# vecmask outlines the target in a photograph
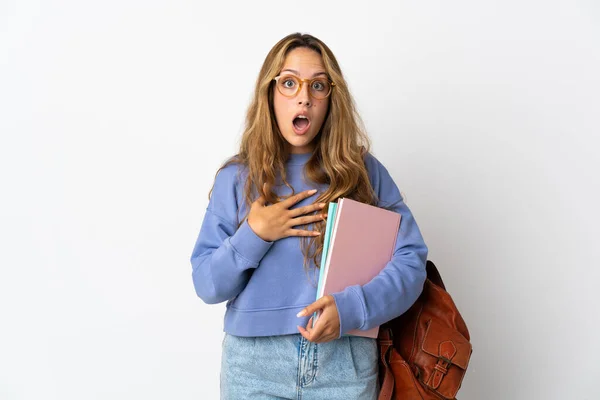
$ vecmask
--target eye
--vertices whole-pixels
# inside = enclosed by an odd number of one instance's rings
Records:
[[[286,88],[292,88],[294,87],[296,83],[295,80],[294,80],[290,78],[286,78],[286,79],[282,81],[282,86]]]
[[[312,85],[312,87],[314,90],[321,91],[325,90],[325,83],[322,81],[314,81]]]

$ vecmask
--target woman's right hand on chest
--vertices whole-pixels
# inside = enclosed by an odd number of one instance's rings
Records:
[[[325,207],[326,203],[318,203],[289,210],[293,205],[315,194],[318,191],[314,189],[299,193],[278,203],[267,206],[264,197],[259,197],[251,206],[248,218],[248,223],[255,234],[265,241],[271,242],[283,238],[291,236],[317,236],[321,234],[317,231],[312,231],[300,229],[294,229],[294,227],[324,220],[326,216],[320,213],[315,215],[305,215],[321,210]]]

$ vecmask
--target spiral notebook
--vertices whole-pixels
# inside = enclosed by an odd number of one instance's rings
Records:
[[[401,218],[401,214],[342,197],[337,203],[330,203],[326,228],[317,293],[317,299],[323,296],[342,291],[347,287],[358,284],[362,286],[378,275],[392,258]],[[348,331],[349,335],[361,336],[374,338],[378,336],[379,327],[375,327],[365,331],[357,330]],[[312,319],[316,321],[317,315]]]

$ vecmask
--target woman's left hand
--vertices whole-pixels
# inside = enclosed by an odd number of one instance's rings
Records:
[[[312,342],[318,343],[322,343],[337,339],[340,335],[340,324],[338,311],[334,299],[331,295],[327,295],[308,306],[298,313],[298,317],[306,316],[320,310],[321,312],[313,328],[312,316],[309,320],[306,329],[298,325],[298,330],[303,337]]]

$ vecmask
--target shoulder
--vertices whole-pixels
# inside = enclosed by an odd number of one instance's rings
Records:
[[[367,152],[363,157],[372,187],[377,195],[384,203],[390,202],[403,199],[398,188],[388,170],[379,159],[377,159],[372,153]]]
[[[217,171],[215,177],[215,190],[217,187],[222,188],[230,188],[234,187],[238,185],[245,180],[244,177],[244,173],[246,169],[243,164],[237,162],[235,156],[232,156],[225,161],[220,167]]]
[[[383,179],[392,179],[387,169],[380,160],[375,157],[371,152],[368,152],[363,155],[366,169],[371,180],[372,184],[379,183]]]
[[[223,163],[216,173],[209,201],[208,210],[233,223],[237,220],[237,211],[240,207],[240,203],[243,198],[243,184],[245,181],[244,177],[245,169],[243,164],[235,161],[233,156]]]
[[[216,174],[215,179],[221,181],[232,181],[237,180],[240,173],[242,169],[240,164],[236,162],[231,158],[230,158],[219,167]]]
[[[365,166],[366,166],[368,170],[375,169],[379,167],[379,165],[382,165],[380,161],[370,152],[366,152],[363,156],[365,162]]]

